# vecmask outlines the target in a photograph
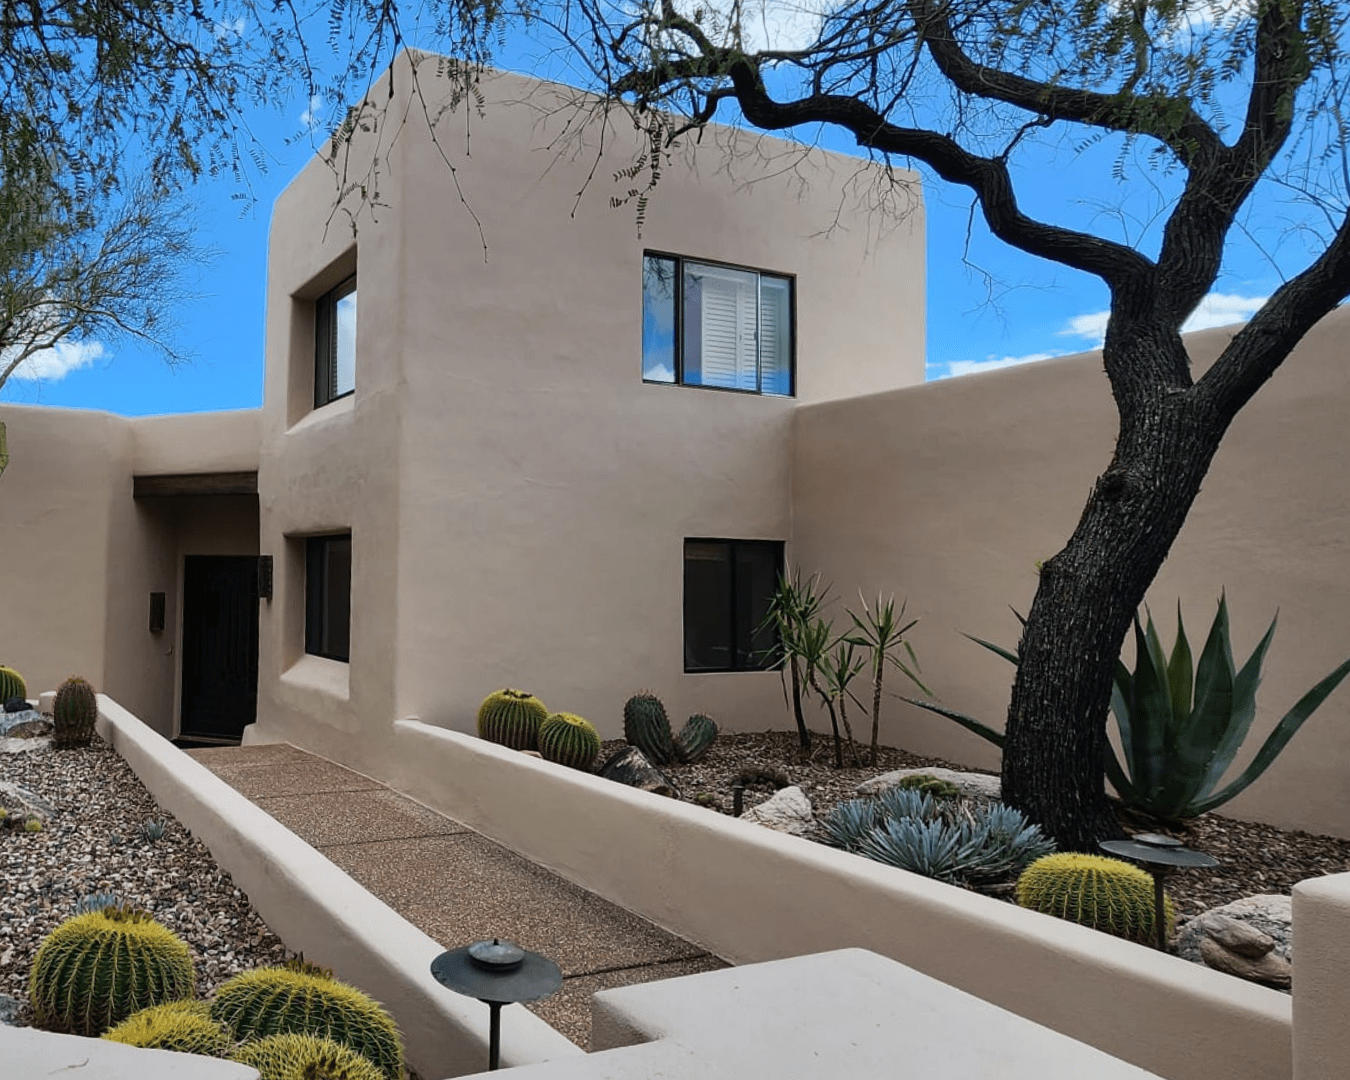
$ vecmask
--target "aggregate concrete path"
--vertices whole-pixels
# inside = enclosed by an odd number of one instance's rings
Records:
[[[590,996],[599,990],[725,968],[723,960],[529,861],[464,826],[360,774],[286,743],[187,750],[193,757],[319,851],[393,909],[448,949],[495,936],[508,938],[557,962],[565,980],[558,994],[527,1007],[582,1048],[590,1048]]]

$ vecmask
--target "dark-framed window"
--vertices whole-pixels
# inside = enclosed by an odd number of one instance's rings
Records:
[[[648,251],[643,260],[643,379],[649,382],[672,383],[787,397],[794,394],[795,344],[795,282],[790,276]]]
[[[305,652],[344,662],[349,662],[351,607],[351,533],[306,538],[305,629]]]
[[[355,353],[357,306],[357,278],[353,275],[318,299],[315,306],[315,404],[316,408],[355,392]]]
[[[778,541],[691,538],[684,541],[684,671],[689,672],[713,672],[765,670],[775,666],[772,657],[778,638],[776,630],[765,625],[768,609],[784,567],[784,542]]]

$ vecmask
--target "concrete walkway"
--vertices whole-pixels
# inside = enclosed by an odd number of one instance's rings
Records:
[[[381,900],[448,949],[495,936],[508,938],[557,962],[564,975],[564,987],[551,998],[528,1007],[582,1048],[590,1048],[590,995],[600,990],[727,967],[719,958],[582,889],[459,824],[358,773],[285,743],[188,750],[189,754],[331,860]],[[306,957],[322,965],[322,956]]]

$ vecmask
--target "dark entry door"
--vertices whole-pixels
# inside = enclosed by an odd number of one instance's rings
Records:
[[[239,742],[244,727],[256,720],[258,639],[258,559],[252,556],[186,556],[184,578],[181,713],[180,738]]]

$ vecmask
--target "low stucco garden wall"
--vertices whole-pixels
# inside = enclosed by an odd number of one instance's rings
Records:
[[[1292,1074],[1290,997],[1109,936],[803,840],[531,758],[460,733],[405,719],[395,724],[396,787],[578,883],[737,964],[856,946],[867,948],[1172,1080],[1287,1080]],[[1304,1072],[1298,1080],[1339,1074]]]

